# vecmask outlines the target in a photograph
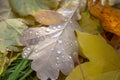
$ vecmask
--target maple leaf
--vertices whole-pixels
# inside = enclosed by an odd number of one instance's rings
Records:
[[[78,52],[78,47],[76,39],[74,32],[75,29],[79,29],[80,31],[80,28],[77,22],[71,18],[75,15],[74,14],[79,6],[79,0],[75,0],[75,1],[70,0],[71,4],[72,2],[76,2],[74,4],[72,9],[70,9],[71,13],[65,13],[67,15],[63,17],[67,18],[66,19],[66,21],[59,25],[49,25],[48,27],[44,27],[44,26],[40,28],[29,28],[25,31],[24,32],[22,37],[21,38],[21,43],[25,45],[26,46],[23,51],[23,57],[27,58],[28,56],[28,59],[32,59],[33,61],[31,66],[33,70],[35,70],[37,72],[37,76],[42,80],[48,80],[46,79],[51,78],[53,80],[57,79],[59,75],[59,71],[61,71],[63,74],[68,75],[74,68],[74,63],[72,58],[72,54],[75,52]],[[66,12],[66,7],[65,9],[62,9],[62,11]],[[61,12],[61,11],[58,10],[56,13],[57,14]],[[69,6],[68,8],[67,10],[69,10]],[[64,13],[62,14],[63,16],[64,14]]]

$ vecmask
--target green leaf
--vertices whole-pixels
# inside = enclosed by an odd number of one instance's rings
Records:
[[[45,9],[51,9],[57,7],[58,3],[57,0],[18,0],[20,1],[16,0],[10,0],[10,3],[13,10],[15,12],[22,16],[25,16],[30,15],[38,11],[38,10]]]
[[[86,62],[79,65],[81,66],[76,67],[67,78],[66,80],[94,80],[94,76],[95,77],[101,74],[111,71],[120,69],[120,57],[116,51],[108,44],[107,43],[100,35],[94,35],[82,32],[76,31],[77,35],[77,38],[82,51],[84,56],[88,59],[89,59],[89,62]],[[109,78],[107,79],[109,80]],[[106,78],[105,80],[107,80]]]
[[[97,34],[101,32],[102,32],[102,30],[99,19],[96,18],[89,13],[89,11],[84,11],[86,12],[82,12],[81,15],[82,18],[81,19],[79,22],[79,23],[82,28],[83,32],[92,33],[93,34]]]
[[[0,5],[1,3],[0,8],[0,20],[4,18],[11,18],[16,16],[14,14],[11,10],[11,8],[9,4],[9,0],[0,0]]]
[[[21,35],[24,29],[28,28],[27,27],[22,21],[21,19],[7,19],[0,22],[0,51],[5,51],[7,47],[12,46],[18,45],[17,46],[21,45],[20,41],[19,43],[19,38]]]

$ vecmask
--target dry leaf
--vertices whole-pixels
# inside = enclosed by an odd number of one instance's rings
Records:
[[[107,31],[111,32],[119,36],[120,36],[120,11],[115,9],[111,7],[107,4],[104,6],[101,5],[100,0],[97,0],[94,4],[93,6],[92,0],[88,0],[90,1],[88,3],[91,14],[92,14],[101,20],[103,28]]]
[[[108,4],[111,6],[115,5],[116,4],[120,3],[120,0],[108,0]],[[104,5],[107,3],[107,0],[101,0],[101,4]],[[95,1],[98,1],[96,0],[92,0],[94,5]]]
[[[54,11],[48,10],[41,10],[32,15],[35,17],[36,21],[42,24],[49,25],[58,25],[64,22],[65,22],[65,17],[58,13]]]

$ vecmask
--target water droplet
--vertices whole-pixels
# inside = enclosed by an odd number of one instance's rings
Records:
[[[70,56],[67,58],[72,59],[72,57]]]
[[[24,52],[22,55],[23,58],[26,58],[27,57],[27,53]]]
[[[58,44],[59,42],[61,45],[62,41],[63,40],[58,40]]]
[[[72,23],[72,21],[69,22]]]
[[[60,29],[61,27],[62,26],[58,25],[57,28]]]
[[[48,28],[46,28],[46,32],[50,32],[50,29]]]
[[[31,49],[29,46],[26,50],[30,51]]]
[[[57,60],[59,60],[59,57],[56,57]]]
[[[34,33],[37,35],[40,33],[38,32]]]
[[[57,29],[55,25],[53,28],[53,30],[56,30]]]
[[[63,53],[61,51],[57,51],[58,55],[59,54]]]

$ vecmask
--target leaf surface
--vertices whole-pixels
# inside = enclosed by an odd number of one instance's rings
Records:
[[[22,21],[21,19],[7,19],[0,22],[0,51],[5,51],[7,47],[11,46],[22,45],[19,41],[19,37],[20,37],[24,29],[28,28],[27,27]]]
[[[119,70],[120,68],[120,57],[116,51],[108,44],[107,43],[101,36],[89,34],[87,33],[77,31],[77,33],[79,44],[83,53],[83,55],[90,61],[80,64],[80,66],[76,67],[73,71],[67,78],[66,80],[74,80],[72,79],[77,80],[94,80],[94,76],[95,77],[102,74],[103,76],[105,72],[106,73],[110,71]],[[95,46],[92,46],[93,45]]]
[[[33,67],[31,68],[37,72],[37,76],[42,80],[47,80],[49,78],[53,79],[53,80],[58,78],[59,74],[59,70],[60,71],[64,74],[67,75],[72,71],[74,67],[74,63],[72,58],[72,54],[75,52],[78,52],[78,47],[76,42],[76,38],[74,32],[75,29],[80,29],[80,28],[76,21],[72,20],[72,18],[74,14],[78,7],[79,0],[75,0],[77,4],[74,6],[77,6],[73,8],[72,13],[69,14],[69,18],[68,16],[64,16],[66,19],[66,21],[59,25],[49,25],[48,27],[44,27],[44,26],[40,28],[30,28],[26,30],[21,38],[21,43],[28,47],[25,47],[23,53],[23,57],[27,57],[28,55],[28,59],[32,59],[33,61],[31,66]],[[61,11],[56,11],[59,12]]]
[[[81,26],[83,32],[88,32],[89,33],[96,34],[100,33],[102,29],[100,23],[99,19],[96,18],[89,13],[89,11],[84,11],[86,12],[82,12],[81,15],[82,18],[81,19],[79,22],[79,23]]]
[[[10,0],[10,3],[13,10],[15,12],[22,16],[27,16],[32,14],[42,9],[47,9],[56,8],[58,4],[58,1],[56,0],[20,0],[19,2],[16,0]]]

